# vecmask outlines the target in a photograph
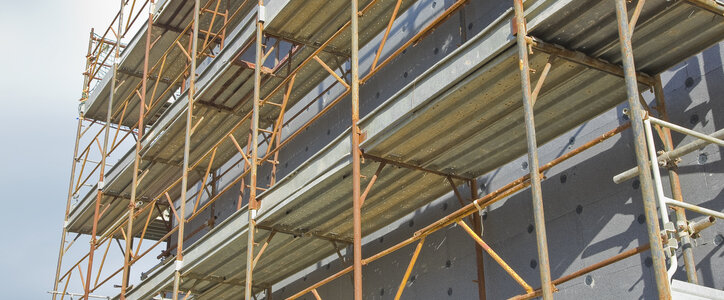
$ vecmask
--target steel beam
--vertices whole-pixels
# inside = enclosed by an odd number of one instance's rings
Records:
[[[625,77],[624,69],[620,66],[601,59],[589,56],[581,52],[568,49],[560,45],[546,42],[538,38],[532,37],[526,37],[527,42],[535,49],[564,59],[590,68],[623,78]],[[645,73],[637,72],[636,77],[639,83],[649,86],[655,86],[655,79]]]
[[[179,86],[181,85],[175,83],[169,79],[164,77],[160,77],[156,75],[144,75],[144,73],[136,72],[128,70],[124,68],[121,68],[117,71],[121,74],[141,79],[146,78],[150,79],[151,80],[157,80],[162,83],[169,85],[171,85],[175,88],[181,87]]]
[[[298,45],[302,45],[309,48],[313,49],[317,49],[322,48],[314,42],[293,37],[287,35],[268,32],[265,32],[265,35],[276,39],[286,41]],[[340,58],[349,59],[350,55],[341,51],[334,49],[333,50],[331,46],[327,46],[320,51],[336,56]]]
[[[360,154],[369,159],[388,164],[396,166],[413,170],[417,170],[437,175],[444,177],[448,177],[464,181],[468,181],[472,179],[470,178],[454,174],[450,174],[430,169],[419,166],[385,158],[365,153]]]
[[[296,230],[282,227],[278,226],[270,226],[255,224],[257,229],[269,231],[286,234],[298,237],[310,237],[333,242],[338,243],[353,245],[353,241],[332,235],[330,235],[315,231],[310,231]]]

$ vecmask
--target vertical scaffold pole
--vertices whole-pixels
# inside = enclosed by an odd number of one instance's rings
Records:
[[[131,258],[133,237],[133,226],[136,202],[137,195],[138,179],[141,145],[145,127],[144,119],[146,103],[149,58],[149,54],[151,45],[151,36],[153,25],[153,19],[154,1],[151,0],[149,8],[147,31],[144,58],[142,85],[141,87],[142,91],[140,94],[139,117],[137,131],[136,145],[131,188],[131,195],[128,207],[128,213],[127,236],[124,255],[124,260],[123,273],[120,297],[121,300],[125,300],[125,295],[129,284],[130,270],[130,263],[133,257]]]
[[[352,121],[351,128],[351,150],[353,175],[352,173],[353,195],[353,260],[354,300],[362,300],[362,273],[361,232],[361,211],[360,192],[361,188],[360,184],[361,178],[361,155],[359,147],[360,141],[360,134],[358,126],[359,116],[359,63],[358,26],[359,10],[358,0],[351,0],[351,86]]]
[[[73,155],[73,159],[71,169],[70,180],[67,199],[63,226],[62,230],[60,247],[53,290],[55,292],[57,291],[58,287],[63,258],[65,251],[65,241],[67,233],[67,224],[70,210],[71,202],[74,192],[73,186],[75,178],[74,177],[78,161],[77,156],[81,135],[82,123],[84,119],[83,111],[79,111],[76,136]],[[86,60],[86,64],[84,74],[84,80],[82,88],[83,93],[82,94],[81,103],[87,100],[87,87],[90,80],[90,75],[89,68],[91,59],[90,57],[93,45],[94,29],[92,28],[90,32]],[[53,300],[55,300],[58,294],[53,292]]]
[[[69,189],[68,194],[63,225],[58,259],[57,264],[56,273],[53,290],[53,299],[55,300],[57,295],[56,291],[57,291],[59,282],[59,278],[62,266],[62,261],[65,251],[65,240],[67,233],[67,227],[68,219],[70,208],[71,201],[73,194],[73,190],[74,178],[76,166],[77,159],[76,158],[77,155],[83,119],[83,115],[81,114],[78,119],[77,130],[74,148],[73,157],[73,161],[71,169]]]
[[[188,183],[189,159],[190,154],[191,132],[193,117],[193,110],[195,98],[196,63],[199,26],[200,8],[200,0],[194,0],[193,34],[192,37],[191,64],[189,74],[188,103],[185,133],[184,152],[182,175],[182,181],[180,201],[180,209],[177,240],[176,262],[174,275],[173,300],[177,300],[180,291],[181,277],[181,269],[183,265],[183,257],[184,229],[186,221],[186,206]]]
[[[91,288],[92,267],[94,254],[96,243],[97,227],[99,215],[100,205],[103,195],[105,167],[108,150],[108,141],[110,133],[110,124],[112,120],[114,93],[116,85],[118,64],[120,53],[121,38],[123,35],[123,15],[124,1],[121,0],[118,17],[118,26],[116,38],[116,43],[114,51],[114,58],[112,66],[112,71],[111,90],[108,103],[106,121],[104,125],[104,141],[102,149],[99,172],[99,181],[97,185],[97,194],[95,204],[93,221],[88,259],[88,266],[86,276],[86,281],[83,299],[88,300]]]
[[[688,230],[688,223],[684,208],[673,208],[676,213],[676,225],[681,244],[687,278],[688,282],[698,284],[698,276],[696,272],[695,263],[691,241],[691,237]],[[666,108],[665,97],[660,75],[655,76],[654,92],[657,103],[656,109],[659,113],[659,117],[665,121],[669,121],[669,117]],[[678,201],[683,201],[683,196],[680,181],[676,165],[668,169],[670,186],[672,193],[672,198]],[[662,129],[664,136],[664,150],[668,152],[674,149],[673,141],[671,135],[671,130],[664,126]],[[679,229],[684,225],[684,230]]]
[[[533,211],[539,263],[539,271],[540,275],[543,299],[552,299],[552,289],[544,215],[540,178],[539,165],[532,98],[531,94],[530,71],[527,43],[525,39],[527,32],[525,21],[524,9],[522,0],[514,0],[516,34],[519,58],[519,62],[523,100],[523,107],[525,118],[525,122],[528,151],[528,158],[533,206]]]
[[[477,268],[477,276],[478,294],[480,300],[486,300],[486,295],[484,265],[483,248],[479,244],[475,243],[476,260]],[[472,214],[473,222],[473,228],[478,235],[482,238],[482,229],[483,227],[480,212],[476,212]],[[476,179],[471,179],[469,183],[471,195],[471,200],[478,199],[478,184]]]
[[[263,55],[262,40],[264,20],[264,5],[263,0],[259,0],[256,27],[256,40],[255,59],[254,76],[253,107],[251,125],[251,151],[250,182],[250,188],[248,204],[247,258],[246,263],[245,296],[245,300],[251,300],[253,293],[253,281],[254,239],[256,227],[255,226],[256,213],[259,207],[257,199],[257,183],[258,151],[259,120],[261,75],[262,59]]]
[[[671,299],[671,294],[666,269],[664,253],[660,236],[660,228],[657,214],[656,201],[653,189],[651,170],[649,164],[643,125],[643,111],[640,105],[638,87],[631,40],[631,30],[629,26],[628,15],[626,7],[626,0],[614,0],[617,18],[624,72],[632,125],[635,151],[639,172],[639,178],[648,233],[651,249],[651,254],[658,293],[660,299]]]

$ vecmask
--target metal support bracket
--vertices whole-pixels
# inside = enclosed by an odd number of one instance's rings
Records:
[[[677,250],[678,248],[678,242],[675,238],[668,238],[664,246],[664,249],[667,255],[668,256],[675,255],[676,248]],[[675,234],[677,231],[673,222],[668,222],[664,224],[662,232],[662,236],[666,236],[669,237],[671,233],[672,234]]]

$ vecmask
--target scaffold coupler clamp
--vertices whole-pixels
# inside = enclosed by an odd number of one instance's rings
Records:
[[[642,120],[646,120],[649,119],[650,115],[648,111],[643,108],[640,111]]]
[[[678,239],[681,239],[690,236],[689,227],[688,222],[679,220],[678,219],[676,223],[677,235]]]
[[[176,260],[175,265],[175,271],[180,271],[182,268],[184,263],[183,260]]]
[[[663,247],[668,257],[670,257],[677,254],[675,252],[678,247],[678,242],[674,235],[677,231],[673,222],[668,222],[664,224],[662,232],[662,236],[666,236],[667,238]]]
[[[659,157],[659,160],[658,160],[660,167],[664,167],[668,169],[676,169],[681,161],[681,158],[671,158],[666,151],[660,150],[656,152]]]
[[[81,101],[78,106],[78,111],[80,117],[84,116],[87,111],[86,99],[88,98],[88,94],[84,91],[82,95]]]
[[[483,218],[483,209],[478,203],[477,199],[476,199],[472,201],[475,207],[477,208],[479,217],[480,219],[480,230],[479,235],[482,236],[484,231]]]

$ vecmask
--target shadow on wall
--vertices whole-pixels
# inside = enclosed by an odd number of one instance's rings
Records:
[[[549,172],[543,186],[552,277],[557,278],[601,260],[648,242],[638,179],[617,185],[612,182],[611,177],[635,165],[631,132],[627,131],[605,143],[605,150],[588,150],[599,153],[583,155],[584,159],[561,165],[565,170]],[[721,45],[716,45],[703,53],[682,63],[664,77],[670,78],[666,84],[667,106],[672,122],[697,129],[704,127],[706,132],[723,128],[722,120],[712,117],[722,111],[723,104],[715,100],[724,95]],[[532,286],[539,287],[538,267],[529,191],[525,189],[485,215],[485,240]],[[424,248],[408,283],[405,296],[422,295],[432,288],[422,283],[437,282],[435,290],[444,289],[447,282],[474,280],[473,241],[453,228],[432,234],[425,244],[438,243],[449,250],[426,255],[428,248]],[[651,272],[652,262],[648,252],[638,256],[622,261],[593,273],[591,278],[572,281],[561,286],[560,297],[569,298],[590,294],[600,296],[600,289],[608,288],[611,296],[619,294],[627,298],[637,294],[643,299],[655,296],[655,284]],[[724,209],[722,186],[709,183],[721,179],[724,161],[717,159],[719,154],[707,149],[708,160],[694,159],[693,163],[684,163],[679,169],[687,201],[717,210]],[[366,257],[409,237],[411,233],[459,207],[455,198],[450,194],[414,212],[395,225],[381,230],[388,233],[366,243],[363,248]],[[392,298],[413,250],[412,245],[365,267],[365,281],[379,282],[378,276],[386,276],[384,284],[369,284],[365,286],[365,295],[373,295],[377,299]],[[711,266],[723,258],[722,243],[709,242],[716,233],[698,240],[696,259],[701,284],[721,288],[720,272]],[[331,258],[317,264],[317,270],[302,275],[279,291],[279,296],[287,296],[351,264],[351,251],[346,251],[344,260]],[[502,298],[522,293],[522,289],[485,254],[486,281],[489,288],[487,297]],[[341,296],[351,292],[352,280],[346,275],[319,289],[320,294]],[[556,146],[563,144],[556,156],[564,155],[576,139],[586,143],[584,137],[594,126],[586,123],[565,136],[571,136],[570,144],[554,142]],[[449,278],[430,263],[439,259],[445,267],[463,264],[464,272]],[[616,108],[617,121],[610,121],[599,130],[606,131],[628,121],[622,113],[624,104]],[[504,167],[478,180],[489,184],[495,177],[510,172]],[[675,145],[682,145],[691,141],[680,134],[673,134]],[[685,272],[680,268],[674,277],[685,280]],[[703,173],[712,178],[685,180]],[[466,257],[453,257],[455,251],[463,251]],[[688,213],[689,220],[701,218],[698,214]],[[395,272],[384,273],[392,263]],[[721,224],[717,224],[711,231],[721,231]],[[461,187],[460,194],[469,195],[469,191]],[[448,288],[448,296],[453,297],[453,288]],[[454,248],[470,248],[467,252]],[[461,292],[455,289],[455,295],[460,297]],[[645,98],[654,103],[650,94]],[[472,290],[461,293],[472,295]],[[569,288],[575,293],[566,293]],[[475,286],[467,283],[466,288]]]

